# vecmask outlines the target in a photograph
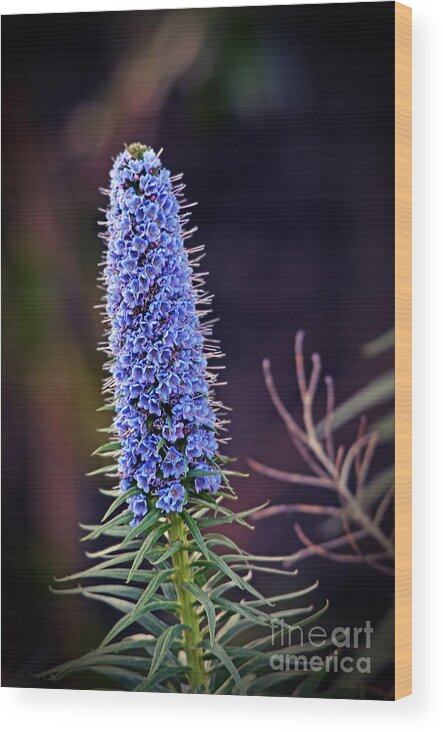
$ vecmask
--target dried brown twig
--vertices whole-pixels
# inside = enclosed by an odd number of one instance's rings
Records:
[[[250,466],[256,471],[270,478],[292,484],[317,488],[324,488],[333,493],[336,499],[334,505],[306,504],[282,504],[263,509],[255,514],[255,520],[261,520],[275,515],[297,513],[331,517],[339,522],[337,535],[330,539],[315,542],[308,537],[298,522],[294,526],[295,532],[303,547],[285,561],[287,565],[292,565],[304,558],[315,555],[338,562],[367,564],[384,574],[393,574],[394,545],[385,528],[386,520],[393,498],[392,485],[376,503],[367,500],[368,485],[367,481],[378,439],[378,432],[367,432],[367,419],[361,416],[356,438],[348,448],[341,444],[337,449],[334,442],[334,418],[335,400],[333,380],[330,376],[325,376],[326,394],[326,413],[320,428],[314,424],[313,406],[317,393],[321,370],[320,356],[315,352],[312,356],[312,370],[307,378],[303,348],[304,332],[298,331],[295,340],[295,363],[298,387],[301,399],[303,427],[299,425],[284,405],[275,386],[268,358],[264,360],[263,367],[266,385],[272,401],[285,426],[292,441],[312,474],[292,473],[267,466],[253,459],[249,459]],[[340,553],[336,551],[340,546],[346,551]]]

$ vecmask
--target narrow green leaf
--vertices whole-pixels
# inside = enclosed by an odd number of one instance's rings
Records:
[[[130,656],[126,654],[114,654],[94,651],[64,665],[64,668],[59,667],[50,677],[54,680],[59,680],[71,673],[81,670],[86,670],[92,666],[104,664],[111,666],[119,666],[123,667],[146,674],[149,664],[149,658],[146,656]]]
[[[144,590],[133,610],[132,615],[134,617],[139,613],[140,609],[143,609],[147,604],[149,600],[155,593],[158,588],[171,574],[174,570],[171,568],[157,572]]]
[[[167,664],[163,663],[157,671],[151,678],[150,683],[146,679],[134,690],[139,692],[155,691],[159,690],[165,692],[171,693],[171,683],[174,688],[173,691],[177,693],[182,691],[181,684],[185,683],[185,679],[180,679],[181,676],[189,673],[190,668],[177,663],[175,664]],[[168,686],[166,687],[161,685],[161,681],[168,681]]]
[[[118,525],[113,526],[109,527],[106,525],[98,525],[80,524],[80,528],[86,531],[92,532],[100,529],[100,535],[105,536],[116,538],[122,538],[126,536],[128,528],[126,524],[120,526]]]
[[[373,358],[393,348],[395,344],[395,330],[392,328],[366,344],[363,348],[363,355],[367,358]]]
[[[218,607],[226,609],[235,614],[239,614],[251,622],[255,625],[262,625],[269,626],[272,622],[272,616],[247,606],[243,603],[236,603],[225,598],[221,598],[217,597],[213,603]]]
[[[222,517],[217,516],[205,518],[199,522],[202,527],[206,527],[224,524],[238,523],[248,528],[255,528],[246,521],[244,519],[269,505],[269,501],[267,501],[260,505],[237,513],[229,511]]]
[[[113,556],[92,567],[90,567],[85,570],[60,578],[55,578],[55,581],[60,582],[72,581],[89,577],[98,576],[95,574],[101,571],[101,570],[116,566],[133,560],[136,552],[128,552],[115,556]]]
[[[392,466],[375,475],[373,479],[367,484],[361,498],[362,506],[365,510],[372,509],[394,483],[395,475],[394,467]]]
[[[129,530],[122,543],[122,547],[123,546],[140,534],[145,532],[152,528],[157,522],[161,516],[161,511],[158,509],[152,509],[137,526],[133,527]]]
[[[113,667],[113,666],[102,664],[103,665],[91,666],[90,670],[107,677],[114,681],[118,686],[122,686],[128,691],[134,690],[140,682],[142,676],[136,672],[125,669]]]
[[[101,535],[105,533],[110,529],[116,527],[120,527],[122,524],[126,527],[128,521],[132,513],[126,509],[118,515],[106,523],[97,527],[91,532],[85,536],[81,538],[81,541],[85,541],[94,539]]]
[[[100,550],[92,551],[85,551],[85,556],[91,559],[102,558],[112,558],[117,556],[122,550],[121,543],[117,544],[111,545]],[[140,540],[135,540],[129,544],[125,545],[125,549],[128,553],[132,550],[138,550],[140,544]]]
[[[274,567],[263,566],[249,563],[248,561],[240,563],[230,565],[232,569],[247,569],[263,573],[268,573],[283,576],[289,576],[293,577],[297,574],[298,570],[288,570],[278,569]],[[228,561],[238,561],[239,558],[230,557],[225,560]]]
[[[109,517],[118,507],[126,502],[128,498],[139,493],[139,488],[134,488],[119,494],[112,503],[107,510],[102,519],[102,522],[105,522]]]
[[[108,473],[112,473],[114,474],[118,469],[118,465],[116,464],[111,464],[113,465],[108,465],[97,469],[93,471],[86,474],[87,477]]]
[[[153,655],[150,669],[148,675],[137,690],[142,691],[147,690],[169,651],[171,646],[187,627],[182,624],[178,624],[169,627],[161,634],[157,641]]]
[[[242,680],[238,671],[236,667],[231,659],[222,646],[216,641],[211,647],[212,654],[216,656],[221,662],[229,672],[236,684],[239,690],[241,695],[246,695],[246,691],[243,685]]]
[[[222,558],[210,550],[208,548],[197,525],[188,512],[183,511],[183,517],[199,549],[208,560],[217,566],[217,568],[234,581],[237,585],[251,594],[255,595],[259,599],[265,599],[262,595],[253,588],[249,583],[234,572]]]
[[[110,567],[112,568],[93,568],[89,570],[86,570],[83,577],[77,577],[77,579],[89,578],[94,579],[100,578],[105,579],[122,581],[126,582],[129,569],[128,567],[120,568]],[[150,581],[154,574],[154,570],[138,570],[132,579],[137,582],[141,582],[145,584]],[[65,581],[64,579],[57,578],[57,581]]]
[[[269,597],[268,599],[274,603],[281,602],[287,602],[292,600],[303,596],[313,591],[318,588],[319,584],[318,580],[311,585],[300,590],[289,593]],[[245,602],[246,605],[250,607],[252,606],[257,607],[264,603],[261,601],[254,600],[250,600]]]
[[[121,632],[131,625],[135,622],[142,619],[146,611],[144,607],[139,608],[137,612],[133,605],[131,611],[122,618],[117,621],[108,633],[98,648],[103,648]]]
[[[152,565],[156,566],[165,562],[175,554],[183,545],[181,541],[177,540],[166,549],[159,550],[155,550],[159,552],[159,556],[150,560]]]
[[[101,453],[115,451],[120,449],[121,447],[121,443],[119,442],[114,441],[103,445],[97,448],[92,454],[93,456],[96,455],[100,455]]]
[[[102,602],[107,605],[128,616],[132,611],[134,604],[126,600],[107,595],[96,595],[90,592],[85,592],[85,597]],[[143,628],[157,637],[168,627],[166,623],[153,615],[152,613],[144,612],[137,619],[138,624],[142,626]]]
[[[132,600],[137,601],[141,595],[142,589],[137,587],[129,587],[125,584],[121,585],[105,584],[107,585],[101,585],[85,586],[79,585],[73,588],[55,589],[50,588],[54,594],[69,595],[79,594],[84,595],[88,592],[91,592],[95,594],[107,594]]]
[[[392,412],[379,419],[370,425],[369,429],[372,431],[377,432],[379,437],[379,444],[385,444],[389,442],[394,439],[395,433],[395,414],[396,413]]]
[[[131,581],[136,571],[144,559],[159,539],[165,532],[167,528],[165,524],[163,524],[147,535],[135,557],[135,558],[128,575],[127,582]]]
[[[389,371],[374,380],[334,410],[332,421],[332,431],[334,431],[359,415],[379,405],[389,401],[394,397],[394,371]],[[320,438],[324,438],[324,432],[325,422],[323,419],[316,427],[317,434]]]
[[[224,546],[231,549],[235,552],[241,557],[246,559],[248,556],[247,552],[241,549],[233,540],[226,536],[222,534],[216,533],[205,533],[205,541],[208,546]],[[253,558],[257,558],[251,555],[249,555]]]

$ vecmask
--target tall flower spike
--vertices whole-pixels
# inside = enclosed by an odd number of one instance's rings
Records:
[[[310,613],[312,607],[287,609],[287,603],[317,586],[266,599],[249,581],[252,570],[286,574],[270,565],[281,563],[282,557],[257,557],[245,552],[223,534],[205,534],[204,527],[237,522],[244,525],[246,517],[258,511],[256,507],[236,513],[212,495],[198,496],[202,491],[215,494],[228,477],[243,474],[225,469],[226,458],[218,453],[219,412],[210,395],[217,376],[208,376],[207,358],[221,355],[210,336],[211,326],[200,322],[210,303],[201,275],[193,277],[189,253],[184,247],[189,208],[185,208],[180,177],[172,178],[153,151],[136,143],[119,155],[112,169],[104,267],[106,322],[110,377],[104,382],[108,405],[115,413],[111,429],[116,438],[95,451],[105,458],[118,456],[118,466],[106,466],[92,473],[119,473],[121,492],[112,502],[99,525],[91,526],[85,541],[110,536],[113,544],[97,553],[97,565],[62,579],[76,585],[60,592],[80,594],[110,604],[123,614],[112,627],[98,648],[69,663],[64,663],[42,674],[55,682],[72,673],[92,673],[111,680],[113,688],[147,691],[229,694],[260,693],[279,678],[278,672],[268,673],[274,624],[291,631],[293,614],[299,628],[300,614]],[[232,589],[242,594],[238,602],[223,596]],[[256,640],[245,651],[241,645],[253,636]],[[226,547],[230,552],[219,554],[214,546]],[[102,582],[104,570],[112,584]],[[242,634],[237,630],[241,618]]]
[[[104,387],[115,410],[114,428],[120,447],[118,462],[120,490],[132,492],[127,504],[134,515],[130,525],[137,525],[153,505],[167,513],[181,511],[190,493],[217,492],[222,481],[218,460],[216,406],[212,399],[212,388],[217,375],[207,369],[207,356],[220,356],[217,346],[204,342],[212,328],[199,322],[204,313],[196,311],[199,304],[207,305],[211,300],[202,288],[204,283],[201,275],[195,275],[188,257],[183,241],[193,232],[185,229],[189,219],[180,176],[173,178],[153,149],[134,143],[118,156],[111,170],[110,203],[106,214],[107,224],[104,276],[107,335],[105,350],[111,358],[107,366],[111,375]]]

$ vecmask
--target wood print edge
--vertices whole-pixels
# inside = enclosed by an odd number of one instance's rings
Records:
[[[412,425],[411,393],[412,385],[412,365],[411,361],[412,339],[411,301],[412,271],[411,263],[412,255],[411,214],[412,203],[411,154],[412,80],[412,9],[395,2],[395,396],[395,538],[396,542],[395,559],[395,700],[412,693],[412,447],[411,443]]]

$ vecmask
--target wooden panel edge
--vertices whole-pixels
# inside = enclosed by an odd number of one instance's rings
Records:
[[[411,402],[412,380],[412,321],[411,317],[412,283],[412,233],[411,226],[412,192],[411,129],[412,107],[412,9],[396,2],[395,7],[395,403],[395,611],[395,700],[412,693],[412,440],[412,407]]]

